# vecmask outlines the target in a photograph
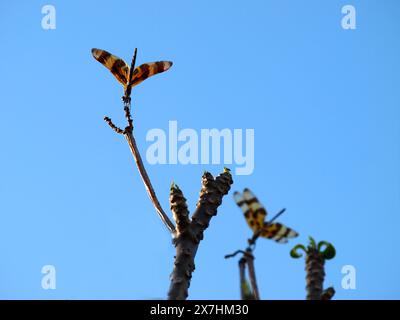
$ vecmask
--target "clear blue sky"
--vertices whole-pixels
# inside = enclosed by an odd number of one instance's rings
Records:
[[[106,114],[123,127],[124,121],[120,100],[122,88],[107,70],[92,58],[90,50],[94,47],[106,49],[129,61],[136,46],[139,63],[163,59],[175,62],[171,70],[139,85],[133,92],[135,133],[143,155],[151,144],[144,138],[151,128],[168,129],[168,121],[177,119],[179,128],[255,129],[255,170],[251,176],[234,176],[235,183],[209,228],[198,252],[190,293],[192,299],[239,299],[237,260],[224,260],[224,255],[245,246],[250,231],[232,197],[232,191],[250,187],[272,214],[285,206],[288,210],[279,220],[299,231],[300,237],[285,246],[261,239],[256,249],[256,267],[262,299],[301,299],[305,297],[304,262],[289,258],[290,247],[312,235],[318,240],[329,240],[337,247],[337,257],[326,265],[326,286],[334,285],[339,299],[400,299],[400,260],[398,256],[400,213],[400,90],[400,4],[397,0],[373,1],[169,1],[159,1],[13,1],[0,3],[0,98],[1,112],[0,141],[0,298],[45,299],[127,299],[166,298],[174,252],[170,237],[152,207],[124,139],[110,130],[102,119]],[[170,182],[175,180],[184,192],[191,210],[195,207],[204,168],[216,175],[225,165],[146,165],[163,206],[167,209]],[[348,3],[357,9],[357,30],[344,30],[341,26],[341,7]],[[357,269],[357,290],[341,289],[341,267],[350,264]],[[57,290],[42,290],[41,267],[48,264],[56,266]],[[43,30],[41,7],[50,3],[56,7],[56,30]]]

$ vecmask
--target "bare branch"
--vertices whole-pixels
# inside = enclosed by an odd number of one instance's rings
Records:
[[[183,300],[187,298],[188,294],[188,289],[193,272],[195,268],[194,259],[196,255],[199,244],[203,237],[205,229],[207,228],[212,217],[217,214],[217,209],[222,202],[223,196],[227,194],[233,181],[229,170],[225,169],[223,173],[219,175],[215,180],[210,173],[205,172],[202,178],[202,187],[198,203],[189,226],[186,228],[174,238],[174,243],[176,250],[174,266],[171,276],[171,283],[168,295],[168,299],[173,300]]]
[[[125,132],[131,131],[129,132],[133,133],[133,121],[131,116],[130,107],[130,102],[129,104],[125,104],[124,109],[126,120],[127,118],[128,125],[125,129]]]
[[[170,206],[176,225],[176,236],[185,231],[190,224],[189,213],[186,202],[186,198],[184,197],[182,192],[178,186],[174,183],[173,183],[170,190]]]
[[[125,131],[121,129],[115,125],[114,124],[110,118],[108,117],[104,117],[104,119],[111,128],[113,130],[117,133],[119,134],[123,134],[124,132]]]
[[[224,258],[227,259],[235,257],[236,255],[240,253],[244,254],[246,253],[242,250],[238,250],[234,252],[234,253],[226,255],[225,256]]]
[[[164,224],[171,233],[174,233],[175,227],[167,215],[162,208],[159,202],[144,165],[133,134],[131,130],[125,130],[124,135],[128,143],[133,156],[142,179],[146,188],[148,194],[160,218]]]

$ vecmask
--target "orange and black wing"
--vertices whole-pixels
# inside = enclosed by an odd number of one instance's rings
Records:
[[[169,61],[156,61],[158,62],[146,63],[139,66],[134,70],[130,84],[133,87],[137,85],[145,80],[150,77],[159,73],[166,71],[171,67],[173,63]]]
[[[253,193],[249,189],[245,188],[242,194],[235,191],[234,196],[235,201],[242,211],[248,224],[253,231],[253,232],[257,232],[262,229],[265,223],[265,219],[267,215],[267,211],[260,203]]]
[[[129,67],[124,60],[104,50],[93,48],[92,50],[92,54],[95,59],[101,63],[108,69],[109,69],[118,81],[126,87],[128,79],[129,73]]]
[[[270,223],[272,224],[265,223],[262,229],[260,236],[266,238],[274,240],[279,243],[287,243],[289,238],[294,238],[298,236],[298,233],[292,229],[287,227],[280,223]]]

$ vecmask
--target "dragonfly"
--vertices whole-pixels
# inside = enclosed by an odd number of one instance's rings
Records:
[[[236,191],[234,194],[234,199],[236,203],[241,209],[249,226],[253,231],[255,235],[269,239],[271,239],[279,243],[287,243],[288,239],[297,237],[298,233],[292,229],[280,223],[273,222],[277,217],[279,215],[284,212],[284,209],[279,213],[270,221],[265,221],[268,213],[264,206],[259,201],[250,189],[245,188],[242,194]]]
[[[136,52],[136,48],[132,62],[131,67],[122,59],[112,54],[105,50],[94,48],[91,51],[94,58],[106,67],[124,87],[124,94],[123,98],[124,102],[130,102],[130,97],[132,88],[154,75],[167,71],[173,64],[171,61],[160,61],[145,63],[135,68]]]

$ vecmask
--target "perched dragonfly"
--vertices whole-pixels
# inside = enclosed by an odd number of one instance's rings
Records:
[[[298,236],[298,233],[292,229],[287,227],[280,223],[274,223],[265,221],[266,217],[268,213],[255,196],[247,187],[243,192],[244,193],[236,192],[234,194],[234,198],[236,203],[241,209],[244,214],[246,220],[248,224],[255,234],[259,233],[259,236],[270,239],[274,240],[279,243],[287,243],[289,238],[294,238]]]
[[[93,48],[92,53],[93,57],[107,68],[124,87],[124,97],[129,98],[131,93],[131,89],[148,78],[159,73],[166,71],[174,64],[170,61],[160,61],[148,63],[145,63],[135,68],[131,72],[129,65],[122,59],[104,50]],[[136,50],[135,52],[134,60],[136,57]]]

